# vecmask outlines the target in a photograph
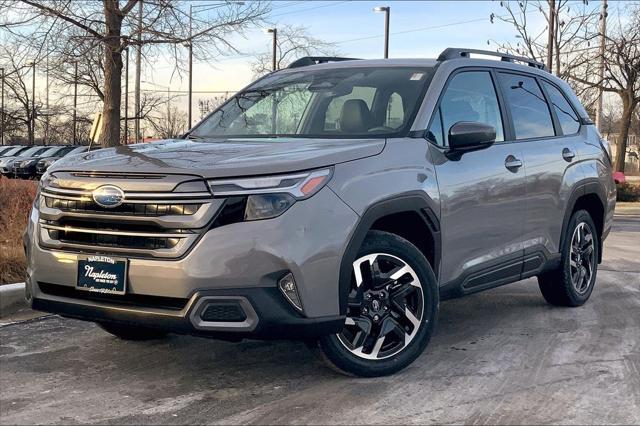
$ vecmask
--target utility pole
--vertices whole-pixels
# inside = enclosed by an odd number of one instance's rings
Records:
[[[46,145],[49,143],[49,126],[50,122],[49,99],[49,53],[47,53],[46,62],[46,86],[45,109],[45,136],[43,144]]]
[[[0,145],[4,145],[5,138],[4,135],[4,126],[5,114],[4,95],[5,73],[5,69],[0,67],[1,90],[1,95],[0,118]]]
[[[125,145],[128,144],[129,138],[128,133],[129,129],[128,124],[128,115],[129,107],[128,109],[129,91],[129,50],[128,46],[125,50],[125,89],[124,112],[124,135]]]
[[[188,124],[187,128],[191,130],[192,122],[192,92],[193,88],[192,84],[193,80],[193,43],[192,36],[193,38],[192,29],[193,9],[193,5],[190,5],[189,12],[189,30],[188,53],[188,70],[189,74],[188,81]]]
[[[35,90],[36,68],[36,62],[32,60],[31,66],[32,64],[32,94],[31,117],[31,127],[30,144],[32,147],[35,143]]]
[[[547,67],[550,73],[552,72],[553,58],[553,53],[555,30],[555,24],[556,4],[556,0],[548,0],[549,9],[548,30],[547,55]]]
[[[385,6],[383,7],[379,7],[373,8],[374,12],[385,12],[384,38],[384,58],[387,59],[389,52],[389,37],[390,15],[390,6]]]
[[[140,93],[141,71],[141,51],[142,47],[141,43],[142,37],[142,27],[143,5],[143,0],[139,0],[138,27],[137,39],[138,43],[136,54],[136,69],[135,92],[135,143],[140,142],[140,117],[141,113],[140,108]]]
[[[74,76],[74,96],[73,105],[74,103],[73,110],[73,145],[77,144],[77,106],[78,84],[78,64],[76,60],[74,67],[75,67]]]
[[[607,0],[603,0],[601,5],[600,20],[600,26],[599,30],[600,34],[599,59],[600,60],[598,72],[598,78],[599,82],[598,87],[598,95],[596,107],[596,127],[601,134],[603,130],[602,126],[603,92],[602,85],[604,78],[604,69],[606,37],[607,2]]]

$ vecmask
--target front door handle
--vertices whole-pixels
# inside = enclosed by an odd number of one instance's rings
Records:
[[[509,155],[505,160],[505,167],[509,170],[514,172],[518,170],[523,164],[521,160],[512,155]]]
[[[562,156],[565,161],[570,162],[572,161],[575,156],[575,152],[568,148],[564,148],[562,152]]]

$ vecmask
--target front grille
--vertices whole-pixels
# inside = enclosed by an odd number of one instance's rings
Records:
[[[74,287],[42,282],[38,282],[38,286],[42,292],[49,295],[63,297],[107,303],[119,305],[133,306],[145,308],[151,308],[175,310],[181,310],[188,304],[188,299],[158,296],[142,295],[129,293],[122,295],[115,295],[79,290]]]
[[[96,213],[112,215],[156,216],[177,215],[194,215],[203,204],[169,204],[147,203],[124,203],[114,208],[105,208],[98,205],[90,200],[74,200],[55,198],[44,196],[47,207],[58,209],[65,212],[90,213]]]
[[[104,175],[90,174],[101,182],[86,180],[88,176],[83,174],[81,182],[66,178],[42,189],[39,203],[40,211],[40,242],[43,247],[88,253],[109,253],[143,257],[177,258],[183,255],[195,242],[215,216],[223,201],[214,199],[202,183],[202,189],[195,192],[161,191],[147,192],[126,190],[127,182],[122,183],[124,197],[120,205],[113,207],[103,207],[93,200],[92,188],[102,186]],[[171,187],[179,187],[180,179],[171,175]],[[136,178],[161,179],[165,176],[140,175]],[[130,183],[131,188],[142,188],[139,183]],[[193,182],[193,176],[185,176],[184,181]],[[79,174],[70,173],[80,179]],[[189,188],[198,188],[194,184]],[[168,184],[160,183],[166,188]],[[92,189],[82,189],[87,186]]]
[[[176,246],[180,240],[179,238],[169,238],[162,236],[119,235],[90,233],[71,229],[47,229],[50,238],[65,243],[69,243],[79,245],[86,245],[104,247],[112,247],[134,249],[158,250],[159,249],[170,249]]]

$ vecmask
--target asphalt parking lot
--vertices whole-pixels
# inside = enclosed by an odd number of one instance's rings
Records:
[[[110,424],[193,423],[471,423],[475,424],[554,423],[590,424],[595,423],[640,424],[640,209],[617,213],[614,231],[607,241],[595,291],[588,304],[577,309],[555,308],[545,304],[533,279],[442,304],[438,329],[427,351],[409,368],[395,376],[376,379],[346,378],[328,369],[301,343],[248,341],[241,343],[229,343],[176,335],[161,341],[135,343],[118,341],[92,324],[50,316],[0,326],[0,424],[29,423],[105,423]]]

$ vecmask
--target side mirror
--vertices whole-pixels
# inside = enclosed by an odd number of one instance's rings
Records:
[[[479,122],[461,121],[456,123],[450,128],[448,141],[450,150],[455,152],[458,151],[467,151],[480,149],[488,147],[495,142],[496,136],[496,129],[492,126]]]

